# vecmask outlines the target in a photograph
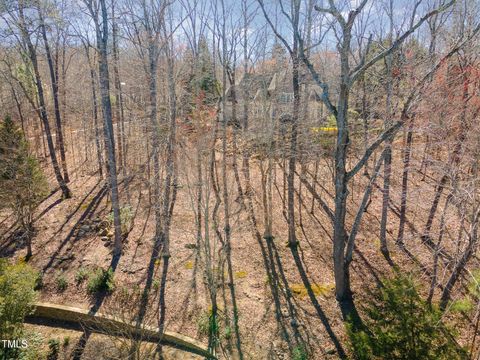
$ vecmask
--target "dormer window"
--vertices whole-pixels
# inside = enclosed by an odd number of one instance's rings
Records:
[[[284,104],[293,102],[294,97],[293,93],[281,93],[279,96],[279,102]]]

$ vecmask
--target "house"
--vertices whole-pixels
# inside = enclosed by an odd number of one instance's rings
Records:
[[[237,83],[229,87],[226,92],[226,104],[225,115],[228,123],[239,126],[243,113],[243,105],[246,99],[243,97],[247,96],[249,125],[250,128],[261,127],[270,124],[274,124],[284,115],[291,115],[294,97],[291,71],[285,66],[281,68],[274,66],[272,71],[266,70],[260,73],[249,73],[245,74],[239,79]],[[300,113],[300,121],[304,123],[312,122],[315,124],[319,124],[327,114],[321,100],[322,89],[314,82],[309,73],[305,71],[300,77],[301,100]]]

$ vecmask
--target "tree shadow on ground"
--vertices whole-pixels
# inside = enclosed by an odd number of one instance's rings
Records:
[[[82,356],[88,341],[93,332],[90,328],[85,328],[81,336],[75,345],[72,352],[71,358],[74,360],[80,360]],[[90,315],[95,315],[98,311],[106,298],[110,294],[106,291],[97,294],[94,298],[94,302],[90,309],[88,313]],[[109,268],[112,268],[113,272],[116,270],[122,254],[113,255]]]
[[[51,255],[50,259],[47,264],[43,267],[42,272],[46,272],[54,263],[62,250],[65,246],[72,238],[75,240],[78,238],[77,230],[82,224],[85,220],[91,217],[99,205],[101,201],[106,194],[108,188],[105,183],[100,189],[93,199],[90,202],[85,210],[75,224],[74,224],[64,240],[61,243],[55,252]],[[69,215],[66,222],[61,226],[62,229],[65,225],[73,215]],[[77,209],[75,212],[81,207],[77,205]],[[54,236],[48,241],[51,241],[55,236]],[[87,197],[83,198],[86,199]]]

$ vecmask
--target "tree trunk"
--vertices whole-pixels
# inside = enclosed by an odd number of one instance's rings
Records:
[[[388,139],[385,144],[385,148],[384,150],[385,154],[384,161],[384,173],[382,195],[382,210],[381,214],[380,235],[380,249],[387,261],[391,262],[390,256],[387,243],[387,231],[388,211],[390,200],[390,180],[391,176],[392,156],[392,142]]]
[[[227,170],[227,120],[225,112],[226,108],[226,99],[227,71],[226,67],[227,61],[227,37],[225,24],[226,20],[225,15],[225,5],[223,0],[222,1],[223,20],[222,23],[222,54],[224,65],[222,71],[222,100],[221,98],[222,107],[222,176],[224,220],[224,230],[225,254],[227,262],[228,284],[233,310],[233,323],[239,360],[243,360],[243,354],[241,346],[241,340],[238,322],[238,311],[233,272],[231,244],[230,212],[228,191]],[[236,122],[235,93],[233,93],[232,114],[233,132],[236,132],[238,127]],[[239,180],[238,172],[236,170],[236,159],[235,161],[235,177],[239,191],[239,196],[241,199],[243,192]],[[232,81],[231,86],[235,87],[235,70],[233,69]]]
[[[396,242],[399,247],[404,247],[404,232],[406,220],[407,197],[408,195],[408,177],[410,169],[410,164],[411,150],[413,139],[413,126],[414,122],[413,117],[410,121],[409,126],[407,131],[407,135],[405,147],[403,153],[403,163],[404,165],[402,179],[401,201],[400,208],[399,223],[399,227],[398,234]]]
[[[61,173],[56,155],[49,122],[48,117],[42,83],[38,66],[37,55],[29,34],[26,24],[24,14],[23,1],[19,1],[19,20],[23,39],[27,45],[28,53],[34,72],[36,86],[39,105],[39,113],[45,133],[49,152],[56,179],[61,189],[63,198],[66,199],[71,197],[71,193]]]
[[[115,0],[112,0],[112,28],[113,66],[114,77],[116,118],[117,138],[118,160],[119,165],[122,169],[122,174],[126,175],[124,152],[125,145],[124,122],[124,116],[123,99],[121,89],[121,83],[119,74],[118,36],[118,28],[115,20]]]
[[[107,51],[108,43],[108,15],[105,0],[100,0],[101,13],[102,17],[102,30],[96,18],[96,28],[97,44],[99,52],[99,73],[100,89],[104,121],[104,126],[105,144],[108,155],[107,161],[108,165],[108,173],[114,224],[114,239],[113,264],[117,263],[121,255],[122,247],[122,236],[120,218],[120,210],[118,186],[116,166],[114,134],[112,120],[112,110],[110,98],[110,85],[108,63],[108,55]]]
[[[452,290],[468,262],[475,253],[477,248],[478,242],[478,229],[480,217],[480,209],[478,205],[471,217],[471,221],[470,230],[468,234],[468,243],[466,248],[458,261],[455,265],[451,274],[446,284],[442,293],[439,306],[441,310],[445,310],[446,307],[450,299],[450,295]]]
[[[440,231],[438,239],[434,249],[433,260],[433,266],[431,278],[431,283],[428,297],[427,298],[427,302],[431,305],[437,283],[438,273],[438,262],[441,251],[441,247],[444,234],[445,230],[445,218],[448,207],[451,200],[453,196],[450,193],[445,202],[441,218],[440,225]]]
[[[362,95],[362,116],[363,132],[364,152],[366,152],[368,148],[369,138],[369,133],[368,135],[369,130],[367,112],[368,105],[367,92],[365,77],[365,75],[362,75],[361,81]],[[364,171],[364,175],[368,175],[369,163],[368,159],[365,164]]]
[[[384,150],[385,154],[384,159],[384,174],[382,194],[382,206],[380,226],[380,249],[386,260],[391,263],[390,255],[388,250],[387,239],[387,232],[388,212],[390,200],[390,184],[392,160],[392,140],[388,138],[385,142],[385,146]],[[392,110],[393,84],[393,57],[394,51],[385,57],[386,83],[386,99],[385,110],[384,130],[386,130],[392,126],[393,118]],[[391,46],[393,42],[394,21],[393,18],[393,0],[389,0],[388,13],[390,22],[389,39],[389,46]]]
[[[152,136],[153,156],[153,201],[155,220],[155,237],[159,238],[162,232],[160,194],[161,185],[160,178],[160,128],[157,116],[157,75],[158,53],[158,47],[152,34],[150,34],[149,39],[148,56],[149,72],[147,75],[149,83],[150,119],[152,128],[151,132]]]
[[[348,113],[349,86],[348,84],[349,68],[348,64],[349,48],[350,39],[344,39],[343,46],[341,50],[341,64],[342,72],[340,84],[340,91],[337,109],[338,113],[336,118],[338,131],[335,155],[335,197],[333,249],[334,272],[336,287],[336,298],[340,305],[344,319],[347,319],[353,302],[350,286],[349,271],[349,264],[345,264],[345,254],[344,254],[346,239],[345,223],[346,209],[346,203],[348,192],[346,175],[347,173],[346,168],[347,150],[349,142],[347,113]]]
[[[98,165],[98,169],[100,178],[103,178],[103,160],[100,142],[100,134],[99,127],[100,125],[98,119],[98,107],[96,89],[96,82],[95,80],[96,76],[93,64],[90,64],[90,60],[88,58],[90,69],[90,78],[92,94],[92,109],[94,124],[94,129],[96,150]],[[88,53],[88,47],[87,50]]]
[[[27,138],[27,136],[25,126],[25,120],[23,114],[22,108],[19,100],[15,90],[13,86],[11,87],[12,95],[13,97],[15,102],[18,114],[20,119],[22,131],[25,138]]]
[[[164,189],[162,222],[163,228],[163,251],[162,249],[163,264],[161,281],[159,293],[159,329],[162,334],[164,332],[166,313],[165,297],[166,289],[166,283],[169,265],[169,260],[171,256],[170,251],[170,227],[173,210],[176,198],[176,186],[175,165],[174,161],[175,157],[176,129],[176,100],[174,71],[173,44],[169,43],[166,50],[167,64],[167,74],[169,105],[169,135],[166,152],[166,173]]]
[[[422,237],[423,241],[429,243],[431,242],[430,233],[437,210],[440,199],[449,179],[448,170],[453,166],[455,166],[460,163],[462,151],[470,126],[466,121],[467,111],[467,104],[469,97],[469,89],[470,81],[465,72],[463,74],[463,93],[462,97],[463,101],[463,108],[460,119],[460,134],[459,134],[453,150],[451,159],[449,162],[447,170],[436,187],[434,198],[425,227]]]
[[[64,180],[67,184],[69,182],[69,178],[66,159],[64,141],[63,137],[62,122],[61,118],[58,92],[58,81],[57,77],[58,73],[56,74],[49,44],[47,36],[46,31],[43,15],[39,4],[38,13],[39,11],[40,27],[41,31],[44,42],[46,54],[49,70],[51,80],[52,94],[53,99],[54,103],[54,111],[56,123],[56,132],[57,140],[59,148]]]

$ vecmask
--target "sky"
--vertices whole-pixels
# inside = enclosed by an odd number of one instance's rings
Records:
[[[194,37],[198,40],[202,33],[208,40],[210,47],[222,45],[218,38],[214,46],[213,33],[220,33],[224,20],[228,39],[227,45],[229,49],[236,48],[237,58],[241,58],[243,34],[245,27],[243,17],[243,8],[246,3],[248,22],[246,29],[249,41],[249,52],[253,58],[263,57],[269,51],[277,40],[260,9],[258,0],[175,0],[171,6],[169,14],[177,28],[174,37],[179,46],[188,47]],[[376,39],[385,38],[389,31],[389,25],[387,13],[389,0],[368,0],[366,5],[356,22],[353,31],[355,39],[353,47],[364,46],[369,35]],[[312,20],[312,44],[316,44],[319,39],[323,39],[319,48],[335,51],[338,40],[339,30],[338,26],[333,26],[334,20],[330,14],[325,14],[314,10]],[[282,14],[281,7],[282,3],[287,13],[290,9],[290,0],[263,0],[268,15],[278,32],[290,42],[293,37],[289,20]],[[411,16],[413,6],[417,0],[392,0],[394,25],[394,33],[399,34],[408,26]],[[85,13],[85,6],[81,0],[64,0],[67,4],[67,10],[73,18],[72,22],[76,26],[87,27],[92,25]],[[349,11],[359,6],[361,0],[334,0],[339,11],[346,17]],[[309,0],[301,0],[301,6],[300,29],[304,28]],[[135,3],[138,7],[141,0],[116,0],[118,12],[125,11],[127,2]],[[426,13],[428,5],[438,0],[423,0],[417,11],[417,18]],[[328,0],[312,0],[313,4],[323,7],[328,7]],[[119,19],[119,24],[124,20],[129,21],[130,17],[121,15]],[[0,31],[6,27],[0,22]],[[0,37],[1,42],[8,40]],[[93,40],[95,36],[89,36]]]

